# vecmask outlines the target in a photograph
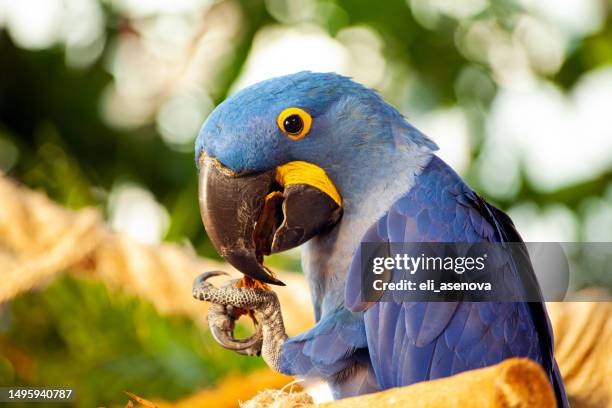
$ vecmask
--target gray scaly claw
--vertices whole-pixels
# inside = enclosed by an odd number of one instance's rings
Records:
[[[238,280],[232,280],[221,287],[216,287],[209,282],[209,278],[227,274],[220,271],[211,271],[203,274],[196,278],[193,285],[193,294],[194,298],[211,303],[208,313],[209,326],[214,339],[225,348],[246,355],[261,355],[269,366],[279,372],[280,349],[287,337],[285,331],[278,299],[273,291],[257,288],[237,287]],[[255,326],[255,333],[250,337],[243,339],[235,339],[234,334],[235,323],[239,316],[236,309],[248,310]]]
[[[209,306],[208,315],[208,319],[209,327],[214,338],[219,344],[225,348],[244,355],[257,356],[261,355],[261,349],[263,338],[261,326],[251,315],[251,317],[255,325],[255,333],[250,337],[243,339],[236,339],[234,336],[235,322],[239,317],[234,311],[235,307],[230,304],[213,303]],[[193,296],[197,299],[211,302],[214,297],[212,292],[223,290],[223,288],[235,288],[235,284],[238,280],[232,280],[221,288],[217,288],[207,281],[209,278],[222,275],[229,275],[221,271],[212,271],[201,274],[194,280],[193,289]]]

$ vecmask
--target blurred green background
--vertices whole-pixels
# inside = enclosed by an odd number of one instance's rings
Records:
[[[612,241],[612,1],[603,0],[464,0],[265,0],[220,1],[198,0],[5,0],[0,1],[0,170],[68,207],[102,206],[112,227],[146,243],[170,241],[194,248],[202,256],[217,257],[203,231],[197,207],[193,141],[206,115],[229,94],[261,79],[305,69],[340,72],[374,88],[441,146],[440,155],[461,173],[475,189],[510,213],[526,241]],[[202,387],[213,386],[225,373],[248,370],[262,365],[259,360],[235,356],[214,345],[208,335],[186,319],[162,317],[145,301],[107,289],[101,282],[66,277],[37,293],[24,295],[0,307],[0,385],[57,385],[77,387],[78,406],[89,407],[124,402],[123,389],[151,398],[176,399]],[[298,252],[274,258],[273,266],[299,271]],[[583,278],[579,285],[612,284],[610,275]]]

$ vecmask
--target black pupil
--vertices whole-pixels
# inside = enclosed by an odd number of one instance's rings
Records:
[[[290,134],[297,134],[301,132],[303,128],[303,122],[299,115],[295,114],[288,116],[284,121],[284,123],[285,131]]]

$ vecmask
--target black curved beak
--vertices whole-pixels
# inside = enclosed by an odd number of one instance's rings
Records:
[[[342,209],[340,204],[318,188],[305,183],[283,185],[283,179],[279,183],[278,168],[259,173],[241,174],[232,172],[215,159],[203,156],[200,162],[199,177],[199,201],[202,220],[208,235],[219,254],[246,276],[265,283],[280,285],[285,284],[276,278],[270,269],[263,265],[264,256],[296,247],[335,224],[341,218]]]

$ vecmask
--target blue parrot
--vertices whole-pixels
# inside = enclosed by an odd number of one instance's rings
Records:
[[[498,363],[510,357],[527,357],[541,364],[548,375],[561,407],[567,405],[563,384],[553,354],[553,334],[543,302],[364,302],[361,290],[361,244],[367,242],[440,242],[493,243],[522,241],[509,217],[479,196],[435,153],[437,146],[375,92],[345,77],[332,73],[301,72],[257,83],[228,98],[210,114],[197,137],[195,151],[199,173],[201,214],[207,233],[220,254],[245,275],[245,279],[217,288],[207,282],[210,273],[194,283],[194,297],[211,302],[210,323],[215,338],[226,347],[247,354],[260,354],[272,368],[289,375],[319,377],[329,382],[336,399],[443,377]],[[265,255],[301,245],[303,270],[310,287],[316,323],[309,331],[294,337],[286,337],[278,302],[267,284],[282,284],[263,263]],[[260,325],[253,338],[238,340],[232,337],[233,323],[246,310],[254,311]],[[519,292],[524,284],[512,262],[502,271]]]

